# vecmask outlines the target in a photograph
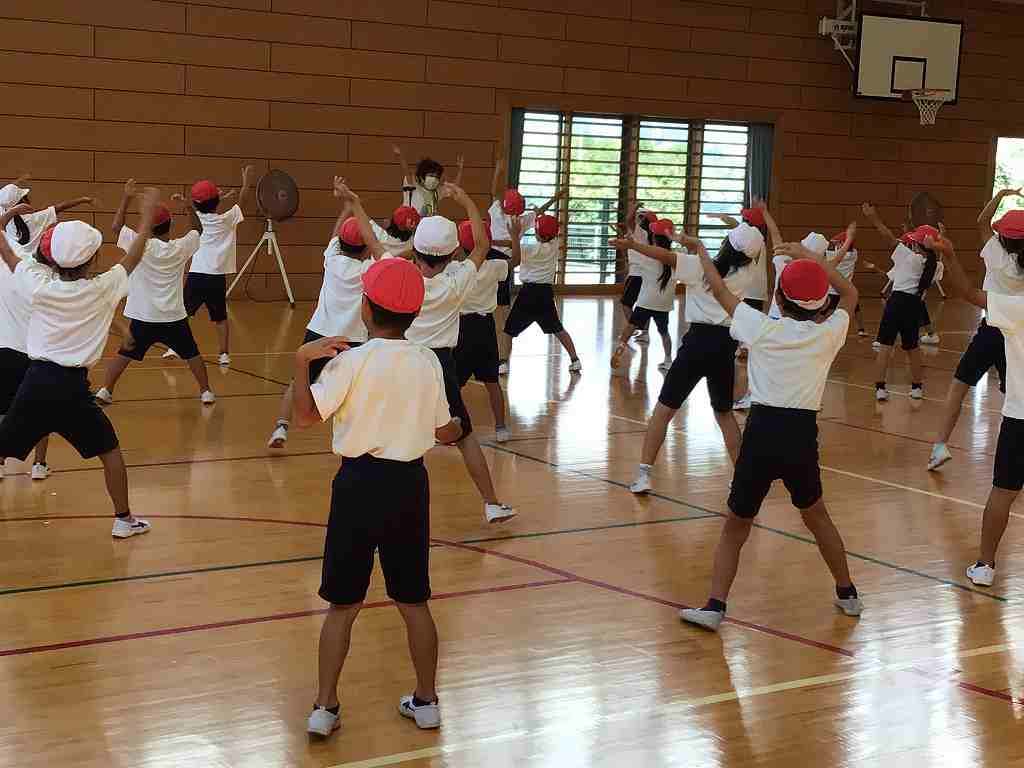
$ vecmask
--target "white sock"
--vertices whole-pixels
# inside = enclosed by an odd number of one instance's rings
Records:
[[[639,469],[640,473],[645,474],[649,474],[651,469],[651,465],[642,463],[639,463]]]

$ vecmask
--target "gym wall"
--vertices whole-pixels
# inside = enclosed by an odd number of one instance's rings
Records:
[[[94,194],[99,204],[76,215],[108,228],[126,178],[184,193],[195,179],[208,176],[224,187],[238,185],[242,163],[281,168],[295,176],[303,192],[299,216],[277,228],[298,298],[316,298],[324,247],[337,209],[328,187],[335,172],[347,177],[376,217],[383,219],[398,202],[401,175],[390,147],[398,141],[412,163],[425,152],[452,166],[459,152],[466,156],[465,187],[485,204],[496,148],[506,142],[510,106],[776,123],[776,146],[772,200],[786,237],[800,237],[811,227],[831,234],[857,215],[861,201],[872,200],[892,226],[902,222],[911,195],[928,188],[943,202],[952,236],[964,252],[978,247],[974,219],[991,192],[994,135],[1022,133],[1024,98],[1014,84],[1024,32],[1024,9],[985,0],[929,2],[930,15],[966,20],[959,105],[943,107],[936,127],[920,127],[914,105],[857,101],[850,96],[851,73],[830,42],[817,37],[817,18],[836,12],[833,0],[722,0],[706,3],[659,0],[208,0],[197,2],[145,0],[5,0],[0,21],[0,177],[9,178],[31,170],[36,203]],[[284,296],[274,265],[262,255],[248,289],[257,298]],[[264,224],[251,200],[240,237],[240,261],[262,234]],[[865,228],[859,244],[866,260],[884,255],[881,240]]]

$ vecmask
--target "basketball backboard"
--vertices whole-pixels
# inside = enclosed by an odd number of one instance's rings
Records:
[[[861,13],[858,20],[859,40],[855,81],[855,95],[859,97],[897,100],[902,98],[905,91],[924,89],[949,91],[948,103],[957,103],[963,22],[953,20]]]

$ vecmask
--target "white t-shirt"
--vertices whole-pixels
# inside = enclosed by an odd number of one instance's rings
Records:
[[[1016,295],[1024,293],[1024,272],[1019,267],[1015,258],[1010,255],[1003,247],[998,237],[993,236],[985,245],[980,254],[985,264],[986,270],[983,286],[985,291],[1006,295]]]
[[[510,217],[503,212],[500,201],[494,200],[488,210],[490,220],[491,232],[493,240],[510,240],[509,223]],[[537,216],[534,211],[526,211],[520,218],[524,234],[535,226]],[[511,247],[507,246],[495,247],[507,256],[511,256]]]
[[[119,263],[99,276],[71,281],[57,279],[51,270],[35,261],[23,260],[15,271],[15,287],[30,304],[31,310],[27,346],[28,356],[34,360],[47,360],[65,367],[90,367],[101,357],[116,307],[128,293],[129,279],[127,271]]]
[[[315,404],[324,421],[333,417],[332,451],[339,456],[356,457],[369,454],[377,458],[398,461],[412,461],[420,458],[434,445],[436,429],[449,423],[451,418],[445,392],[441,365],[433,351],[403,339],[397,340],[374,338],[358,348],[343,352],[327,364],[311,389]]]
[[[497,308],[497,285],[507,278],[509,270],[509,262],[503,259],[496,258],[485,260],[477,272],[476,276],[469,293],[460,311],[464,315],[474,313],[482,315],[492,314]]]
[[[155,323],[166,323],[179,321],[187,317],[183,297],[183,275],[185,264],[196,252],[199,246],[199,232],[192,230],[183,237],[165,242],[151,237],[147,242],[143,258],[129,277],[129,289],[124,314],[126,318]],[[127,252],[136,236],[136,231],[123,225],[118,238],[117,246]]]
[[[672,267],[670,276],[663,291],[661,287],[661,276],[663,272],[663,264],[657,260],[644,256],[648,264],[641,264],[639,275],[642,279],[641,288],[636,303],[637,307],[654,311],[665,312],[671,311],[674,305],[677,280],[676,267]]]
[[[520,279],[521,283],[531,283],[554,284],[557,268],[557,263],[560,253],[560,242],[557,238],[544,243],[537,241],[521,245]]]
[[[855,270],[858,259],[858,253],[856,249],[851,248],[835,268],[846,280],[851,281]],[[829,250],[826,253],[826,259],[834,258],[836,250]],[[828,293],[831,295],[839,295],[838,291],[830,285]]]
[[[411,249],[412,245],[411,237],[407,242],[402,240],[389,234],[386,230],[378,225],[376,221],[370,220],[371,227],[379,243],[383,246],[390,252],[399,252]]]
[[[27,353],[27,341],[31,312],[29,299],[16,289],[14,273],[9,270],[6,264],[0,264],[0,348],[16,350],[23,353]]]
[[[899,242],[892,253],[893,267],[886,275],[893,284],[892,290],[908,293],[914,295],[918,295],[918,285],[926,263],[926,258]],[[943,277],[944,267],[940,259],[937,265],[932,285]]]
[[[362,277],[374,262],[372,258],[358,260],[350,257],[341,250],[339,238],[333,237],[324,252],[324,277],[317,305],[306,328],[322,336],[342,336],[352,341],[366,342],[368,334],[361,317],[362,298],[363,294]]]
[[[1017,419],[1024,419],[1024,296],[1016,295],[1006,295],[991,292],[987,293],[987,323],[1003,331],[1007,368],[1006,393],[1002,412],[1004,416]]]
[[[705,281],[703,268],[699,256],[684,251],[678,255],[676,271],[678,280],[687,286],[685,301],[685,318],[687,322],[729,326],[730,318],[711,292]],[[724,278],[724,282],[731,292],[741,298],[745,295],[751,279],[751,263],[733,271]]]
[[[792,259],[788,256],[778,255],[773,257],[772,261],[775,272],[775,279],[768,316],[770,319],[782,319],[781,311],[775,298],[778,291],[781,275],[785,267]]]
[[[838,309],[824,322],[798,321],[791,318],[773,319],[741,302],[734,313],[730,332],[733,338],[749,347],[748,374],[752,402],[766,406],[819,411],[830,366],[846,340],[850,317],[844,309]]]
[[[425,278],[425,295],[420,312],[405,335],[410,341],[432,349],[443,348],[454,348],[458,343],[460,311],[473,285],[477,271],[475,263],[468,259],[460,262],[451,262],[444,271],[430,278]]]
[[[766,248],[762,247],[757,257],[751,265],[751,282],[748,288],[747,297],[752,299],[765,300],[768,286],[767,268],[768,262]]]
[[[241,208],[237,204],[223,214],[213,213],[196,213],[202,225],[202,230],[199,249],[193,258],[190,272],[205,274],[230,274],[236,272],[236,228],[244,219]]]
[[[15,253],[22,259],[33,258],[37,250],[41,237],[49,227],[56,224],[58,220],[55,208],[51,206],[45,209],[33,212],[22,217],[28,227],[30,238],[27,244],[23,245],[18,242],[18,232],[13,220],[8,222],[5,231],[8,241]]]
[[[634,276],[643,277],[645,268],[650,268],[652,262],[661,265],[657,261],[636,250],[630,249],[627,252],[628,276]],[[637,225],[629,236],[633,241],[644,244],[649,244],[647,233]]]

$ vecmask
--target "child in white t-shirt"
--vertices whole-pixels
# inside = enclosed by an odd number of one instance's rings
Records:
[[[130,320],[129,331],[114,360],[107,366],[104,386],[97,390],[95,397],[104,406],[113,402],[113,392],[120,377],[132,361],[141,361],[150,347],[158,343],[175,350],[187,363],[199,387],[201,403],[209,405],[215,403],[215,396],[210,387],[205,364],[201,357],[188,322],[183,295],[183,275],[186,265],[198,249],[200,238],[196,221],[182,238],[170,239],[172,219],[169,209],[159,204],[154,214],[152,236],[146,244],[143,260],[130,276],[128,297],[123,315]],[[124,224],[128,205],[135,196],[135,181],[130,179],[125,185],[124,194],[111,228],[118,247],[127,251],[137,236],[136,232]]]
[[[630,248],[627,252],[627,275],[623,283],[623,290],[619,303],[625,323],[629,324],[633,310],[642,289],[645,272],[656,271],[660,274],[660,264],[652,260],[636,249]],[[646,245],[656,244],[650,227],[659,219],[653,211],[645,209],[639,201],[635,201],[630,207],[625,224],[616,227],[620,234]],[[648,332],[644,330],[637,335],[637,341],[643,343],[649,340]]]
[[[558,259],[560,254],[559,223],[555,217],[545,214],[537,218],[535,225],[536,242],[521,246],[522,226],[520,221],[512,220],[510,228],[512,251],[511,268],[519,266],[522,285],[505,324],[504,331],[512,340],[536,322],[545,334],[555,335],[570,357],[569,373],[581,373],[582,367],[573,340],[562,324],[555,304],[553,284],[556,276]]]
[[[385,227],[379,225],[371,219],[371,226],[378,241],[394,255],[408,255],[412,249],[412,237],[422,217],[412,206],[403,205],[396,209]]]
[[[453,352],[459,337],[460,311],[473,286],[476,274],[488,251],[488,243],[478,209],[466,193],[455,185],[446,183],[440,193],[468,211],[476,246],[465,261],[451,262],[459,246],[457,227],[454,222],[440,216],[423,217],[416,230],[413,241],[413,262],[420,270],[424,278],[425,295],[420,312],[405,334],[410,341],[432,349],[442,366],[447,400],[453,416],[460,419],[462,433],[456,442],[470,475],[484,500],[484,516],[489,523],[507,520],[517,514],[513,508],[501,502],[496,494],[488,466],[473,429],[472,422],[462,398]],[[375,237],[357,197],[343,186],[344,198],[351,201],[354,216],[361,222],[361,230],[369,251],[376,257],[388,255]]]
[[[826,257],[830,264],[848,281],[853,282],[854,275],[859,257],[858,252],[854,245],[857,228],[856,222],[851,222],[844,232],[837,233],[830,239]],[[858,336],[863,337],[867,336],[860,305],[855,308],[854,318],[858,325]],[[835,289],[830,287],[828,312],[830,313],[838,306],[839,296]]]
[[[983,290],[1004,295],[1024,295],[1024,210],[1011,210],[997,222],[992,221],[995,212],[1007,197],[1021,197],[1020,189],[1005,189],[996,194],[979,215],[977,223],[980,237],[984,245],[980,254],[985,267]],[[983,318],[977,330],[959,361],[949,388],[942,422],[927,467],[932,472],[954,458],[946,445],[960,417],[963,401],[969,389],[975,386],[994,367],[999,375],[1001,391],[1006,392],[1007,365],[1003,332]]]
[[[422,305],[425,290],[421,274],[407,260],[390,258],[375,262],[360,278],[364,290],[359,309],[369,341],[354,350],[343,336],[326,337],[304,344],[295,355],[295,421],[300,428],[332,420],[334,453],[343,459],[333,481],[319,595],[330,604],[319,638],[319,689],[306,731],[325,738],[340,726],[339,678],[350,644],[351,629],[364,601],[378,554],[388,594],[404,619],[417,683],[413,693],[400,698],[399,712],[425,730],[442,725],[436,686],[438,634],[429,607],[430,490],[423,457],[436,442],[449,443],[460,435],[459,423],[450,416],[440,363],[430,351],[405,339],[405,333]],[[327,359],[319,378],[311,384],[310,364]]]
[[[307,325],[303,345],[329,336],[346,338],[349,348],[356,348],[367,340],[368,332],[362,318],[361,309],[363,292],[362,277],[374,262],[373,254],[366,246],[359,219],[353,215],[352,203],[347,199],[347,190],[341,177],[334,177],[334,196],[339,199],[346,197],[332,231],[332,235],[324,252],[324,276],[316,307]],[[282,398],[280,414],[267,446],[276,449],[283,448],[287,440],[293,403],[294,382],[290,382]],[[309,370],[310,385],[317,380],[329,359],[321,358],[310,363]]]
[[[29,304],[31,312],[26,351],[32,361],[11,406],[0,424],[0,455],[24,459],[41,438],[53,432],[63,436],[84,459],[99,457],[103,464],[107,485],[114,507],[115,519],[111,534],[116,538],[125,538],[149,531],[149,523],[131,516],[126,471],[115,430],[90,393],[87,370],[101,358],[116,307],[128,292],[129,276],[143,256],[159,199],[159,190],[147,189],[142,199],[139,233],[122,259],[109,270],[91,278],[87,274],[101,246],[102,234],[81,221],[62,222],[46,231],[40,241],[39,259],[21,260],[1,237],[0,256],[14,274],[15,288]],[[10,211],[3,218],[6,225]]]
[[[775,298],[784,317],[774,320],[743,303],[741,297],[732,292],[704,251],[701,255],[704,272],[715,298],[731,317],[730,335],[749,346],[749,374],[753,400],[731,486],[726,518],[715,554],[710,598],[702,609],[683,609],[680,619],[715,631],[725,618],[727,598],[739,565],[741,551],[762,504],[775,480],[781,479],[814,538],[837,584],[835,604],[846,615],[858,617],[864,608],[850,577],[844,544],[829,515],[824,502],[818,460],[817,416],[830,366],[844,344],[851,314],[858,298],[856,289],[817,254],[796,243],[778,245],[776,250],[792,258],[781,273]],[[837,310],[826,320],[822,320],[830,283],[842,296]]]
[[[191,318],[204,304],[217,330],[220,343],[219,365],[230,366],[229,345],[229,324],[226,305],[227,275],[237,272],[236,261],[237,227],[244,219],[241,206],[250,188],[253,165],[243,167],[241,184],[236,204],[222,214],[217,211],[221,201],[230,199],[234,193],[230,192],[223,195],[217,185],[208,180],[197,181],[191,188],[191,199],[195,215],[201,228],[199,249],[194,256],[185,282],[184,299],[187,315]],[[179,351],[172,348],[167,356],[176,355]],[[171,197],[180,199],[180,194]]]
[[[641,287],[627,323],[624,327],[612,356],[611,365],[613,369],[619,368],[629,340],[637,330],[646,333],[652,319],[655,323],[663,344],[664,360],[658,367],[662,372],[668,372],[672,362],[672,341],[669,329],[669,315],[674,305],[677,280],[675,265],[661,263],[637,252],[644,260],[639,266],[638,276],[642,279]],[[673,221],[662,218],[649,226],[654,239],[654,246],[671,251],[673,237],[675,233]]]
[[[511,436],[506,424],[505,399],[499,380],[499,355],[494,314],[497,306],[497,293],[499,285],[507,278],[510,270],[509,261],[502,253],[491,248],[477,271],[473,284],[460,310],[458,341],[453,353],[460,389],[473,377],[484,386],[488,394],[495,423],[495,438],[498,443],[506,442]],[[467,259],[476,247],[471,222],[467,220],[460,223],[458,233],[462,254],[460,260]],[[490,241],[490,227],[485,220],[486,233]]]
[[[402,150],[397,144],[392,148],[397,157],[403,173],[403,205],[412,207],[423,217],[438,215],[443,185],[445,181],[445,169],[442,164],[428,157],[423,158],[417,163],[415,171],[411,173]],[[457,186],[461,184],[464,164],[464,157],[460,154],[457,159],[458,172],[452,183]]]
[[[1000,330],[1004,337],[1006,368],[1006,391],[994,464],[992,487],[984,511],[978,558],[974,564],[967,568],[966,575],[977,586],[990,587],[994,580],[998,547],[1008,525],[1011,508],[1024,487],[1024,395],[1024,295],[1008,295],[989,289],[977,289],[969,281],[950,242],[943,237],[926,239],[925,246],[942,254],[947,265],[953,295],[985,311],[987,323]],[[1024,213],[1015,211],[1016,216],[1001,228],[1007,233],[1000,236],[1010,240],[1018,264],[1024,263]]]
[[[82,196],[19,216],[12,217],[3,231],[10,245],[23,259],[34,258],[42,234],[57,222],[59,213],[84,204],[91,205],[94,201],[93,197]],[[0,188],[0,214],[17,204],[30,205],[30,189],[20,187],[32,178],[26,173],[11,183]]]

